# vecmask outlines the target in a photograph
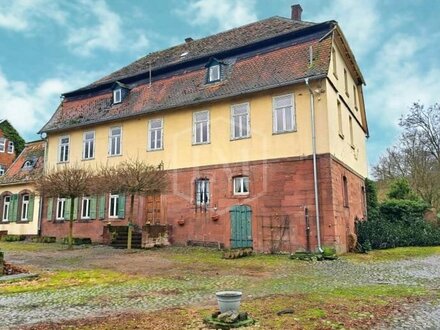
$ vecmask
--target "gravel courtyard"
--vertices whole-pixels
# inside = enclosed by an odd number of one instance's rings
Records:
[[[40,279],[4,284],[0,284],[0,329],[58,329],[63,325],[86,329],[88,324],[100,324],[99,317],[141,313],[151,317],[173,308],[179,308],[193,311],[198,315],[215,310],[214,292],[226,289],[238,289],[244,292],[244,305],[256,319],[263,320],[253,328],[264,329],[282,329],[288,326],[294,329],[344,329],[348,328],[405,329],[440,329],[440,307],[438,303],[440,284],[440,248],[422,255],[375,259],[371,256],[346,256],[336,261],[314,262],[303,262],[289,259],[285,256],[260,255],[234,260],[223,260],[218,250],[197,248],[169,248],[157,250],[129,252],[102,246],[81,247],[69,252],[59,245],[23,243],[0,243],[0,247],[5,253],[6,261],[40,274]],[[175,329],[203,329],[198,316],[184,324],[176,325]],[[289,298],[295,314],[280,317],[268,311],[282,310]],[[167,326],[164,322],[163,329],[174,329],[172,319]],[[116,320],[108,328],[119,328]]]

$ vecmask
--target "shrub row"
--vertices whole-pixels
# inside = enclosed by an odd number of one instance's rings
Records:
[[[440,245],[440,226],[436,223],[429,223],[424,220],[423,216],[428,207],[426,204],[420,201],[408,200],[396,200],[391,199],[381,203],[377,209],[369,213],[368,221],[357,221],[356,226],[359,246],[361,250],[381,249],[388,248],[410,246],[421,246]]]

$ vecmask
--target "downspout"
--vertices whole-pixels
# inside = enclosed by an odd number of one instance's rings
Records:
[[[318,189],[317,168],[316,145],[315,117],[314,100],[314,93],[309,84],[309,78],[305,78],[305,83],[307,86],[310,94],[311,114],[312,143],[313,165],[314,190],[315,199],[316,221],[317,238],[318,252],[322,252],[320,232],[320,223],[319,202]]]

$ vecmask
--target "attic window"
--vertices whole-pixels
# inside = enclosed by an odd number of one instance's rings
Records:
[[[113,90],[113,102],[114,104],[121,103],[122,99],[122,89],[120,88],[116,88],[118,89]]]
[[[35,163],[35,161],[33,159],[29,159],[25,161],[23,165],[23,169],[32,169],[34,167]]]
[[[209,67],[209,73],[208,82],[215,82],[220,80],[220,64],[216,64]]]

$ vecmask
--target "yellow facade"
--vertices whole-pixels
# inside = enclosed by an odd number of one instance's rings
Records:
[[[312,155],[312,146],[310,108],[310,94],[305,84],[301,83],[287,88],[282,88],[241,97],[189,108],[165,111],[133,119],[129,119],[48,135],[47,165],[50,169],[58,164],[59,141],[62,136],[69,136],[70,140],[69,164],[79,164],[93,168],[106,164],[111,165],[127,159],[138,159],[153,165],[163,162],[164,168],[170,170],[175,169],[258,160],[308,156]],[[361,127],[363,104],[358,95],[355,102],[353,87],[357,94],[362,86],[356,86],[335,44],[331,60],[337,62],[335,75],[332,71],[332,62],[329,70],[328,79],[311,82],[313,90],[319,90],[315,97],[317,154],[331,153],[359,174],[365,177],[367,173],[367,166],[365,144],[365,134]],[[273,135],[272,123],[273,115],[273,97],[287,94],[293,94],[296,123],[296,131]],[[231,139],[231,105],[249,102],[250,110],[250,137],[236,140]],[[193,146],[193,112],[208,110],[210,114],[210,143]],[[163,118],[163,150],[147,151],[148,120],[156,118]],[[116,126],[122,126],[122,156],[108,156],[109,136],[109,129]],[[83,133],[94,130],[96,150],[93,160],[82,160],[83,140]],[[338,133],[338,124],[337,101],[341,97],[342,106],[342,120],[344,139]],[[345,94],[344,74],[346,76],[348,89]],[[352,134],[350,134],[349,117],[352,117]]]
[[[40,203],[40,198],[37,194],[34,197],[34,203],[32,221],[20,223],[21,222],[10,222],[5,224],[0,221],[0,231],[5,231],[12,235],[36,235],[38,234]],[[2,186],[2,192],[8,192],[12,194],[19,194],[25,190],[33,192],[35,188],[31,185],[27,184],[18,184],[14,185],[8,185]]]

